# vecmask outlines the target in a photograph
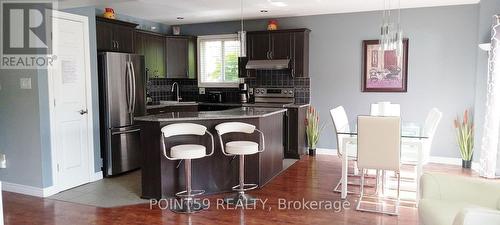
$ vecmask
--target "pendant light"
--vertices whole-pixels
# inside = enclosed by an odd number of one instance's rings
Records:
[[[401,9],[400,0],[398,0],[398,8],[393,10],[391,7],[391,0],[384,0],[384,5],[382,15],[382,24],[380,30],[380,51],[381,57],[379,57],[381,64],[382,65],[378,65],[382,67],[384,66],[385,51],[394,51],[396,57],[397,65],[401,68],[402,63],[403,49],[403,34],[400,23],[400,15]]]
[[[243,16],[243,0],[241,0],[240,3],[240,12],[241,18],[240,22],[241,24],[241,28],[239,32],[238,30],[238,38],[240,45],[240,50],[239,57],[246,57],[246,31],[244,31]]]

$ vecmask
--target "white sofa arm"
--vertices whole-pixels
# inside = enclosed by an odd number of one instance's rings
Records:
[[[500,224],[500,211],[496,210],[481,208],[464,208],[457,214],[454,220],[453,225],[479,225],[496,224]]]

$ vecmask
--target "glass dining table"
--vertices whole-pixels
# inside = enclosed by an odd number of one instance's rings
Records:
[[[421,125],[417,123],[411,122],[402,122],[401,131],[402,145],[409,144],[417,146],[418,152],[416,157],[418,161],[414,163],[417,167],[417,176],[420,176],[422,172],[423,158],[423,148],[424,143],[429,137],[424,133]],[[343,136],[341,141],[345,147],[345,145],[356,141],[357,133],[357,121],[354,121],[349,124],[354,124],[354,127],[345,126],[337,129],[337,134]],[[343,184],[348,184],[348,155],[346,152],[342,152],[342,156],[341,159],[342,163],[341,192],[341,198],[346,199],[348,191],[347,186]],[[418,199],[418,190],[417,192],[417,201]],[[418,189],[418,181],[417,183],[417,191]],[[343,150],[348,148],[344,148]]]

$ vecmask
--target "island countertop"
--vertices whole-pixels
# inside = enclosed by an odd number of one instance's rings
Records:
[[[286,109],[274,108],[266,108],[245,107],[241,107],[237,108],[217,111],[209,111],[187,112],[177,112],[158,114],[144,116],[133,118],[138,121],[161,122],[177,121],[196,120],[226,119],[239,119],[258,118],[265,117],[284,112],[286,111]]]

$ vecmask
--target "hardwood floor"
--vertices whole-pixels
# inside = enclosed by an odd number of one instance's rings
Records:
[[[356,196],[350,196],[347,201],[351,203],[351,208],[337,212],[333,210],[318,210],[294,209],[280,210],[280,198],[289,201],[299,201],[303,199],[311,201],[340,201],[340,194],[332,192],[332,188],[340,178],[341,163],[336,156],[319,155],[313,158],[306,156],[277,177],[262,189],[250,192],[251,194],[262,199],[268,199],[263,210],[263,204],[258,204],[256,209],[222,209],[221,205],[217,206],[217,199],[225,195],[207,196],[212,205],[209,209],[197,214],[188,215],[171,213],[168,209],[162,210],[157,207],[150,208],[150,204],[144,204],[113,208],[100,208],[54,200],[28,196],[3,191],[5,225],[64,225],[97,224],[101,225],[164,224],[320,224],[354,224],[365,225],[369,224],[400,225],[418,225],[417,209],[412,207],[401,207],[399,216],[391,216],[354,211]],[[444,172],[469,176],[476,175],[457,166],[432,164],[425,167],[426,171]],[[194,177],[200,174],[193,174]]]

